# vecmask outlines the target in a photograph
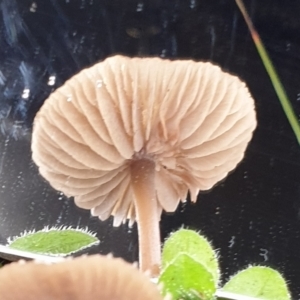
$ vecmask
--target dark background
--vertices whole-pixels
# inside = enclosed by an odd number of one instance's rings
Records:
[[[130,261],[137,260],[138,249],[136,226],[129,230],[128,225],[113,229],[111,221],[101,222],[95,218],[91,218],[89,212],[76,208],[72,202],[51,188],[38,174],[37,169],[31,160],[30,146],[32,121],[39,108],[50,93],[78,71],[116,53],[134,56],[158,56],[175,59],[188,58],[213,62],[220,65],[223,69],[237,75],[247,83],[256,101],[258,120],[258,127],[243,161],[227,179],[208,193],[200,193],[197,205],[188,203],[181,206],[175,214],[162,216],[162,238],[182,226],[198,230],[205,234],[219,251],[224,282],[231,275],[249,264],[263,264],[280,270],[288,280],[294,299],[300,299],[300,149],[263,66],[241,14],[233,0],[154,0],[150,1],[116,0],[0,0],[0,234],[0,242],[5,244],[7,238],[25,230],[40,229],[47,225],[61,225],[86,227],[97,232],[101,242],[99,247],[93,248],[90,252],[113,253]],[[300,1],[251,0],[245,3],[253,21],[277,69],[298,117],[300,113]]]

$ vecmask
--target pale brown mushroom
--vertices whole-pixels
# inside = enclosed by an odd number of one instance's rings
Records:
[[[160,262],[160,242],[159,221],[162,210],[169,212],[175,211],[180,200],[185,201],[189,190],[192,202],[196,201],[199,190],[208,190],[233,170],[243,157],[248,143],[256,126],[256,117],[254,103],[245,84],[236,77],[223,72],[220,68],[210,63],[180,60],[173,61],[156,58],[130,58],[122,56],[114,56],[81,72],[70,79],[47,99],[35,118],[32,142],[33,159],[38,166],[43,177],[47,179],[54,188],[75,197],[75,203],[80,207],[92,210],[92,214],[104,220],[113,214],[115,227],[119,225],[127,218],[138,222],[140,257],[140,265],[143,270],[150,269],[153,275],[158,274]]]
[[[110,258],[98,255],[81,257],[50,265],[35,262],[13,263],[5,266],[0,269],[0,300],[7,300],[87,300],[91,299],[108,300],[163,300],[156,285],[150,282],[149,278],[140,272],[132,265],[121,259]]]

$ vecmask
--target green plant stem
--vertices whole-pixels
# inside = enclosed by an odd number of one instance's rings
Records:
[[[242,0],[235,0],[237,5],[239,8],[243,16],[248,27],[255,45],[264,65],[272,83],[276,93],[279,99],[283,109],[297,139],[300,145],[300,125],[297,118],[290,101],[282,84],[280,80],[276,70],[268,54],[258,33],[255,28],[245,7]]]

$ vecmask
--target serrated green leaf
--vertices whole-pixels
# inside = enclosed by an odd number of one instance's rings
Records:
[[[216,284],[218,283],[220,275],[219,266],[216,254],[208,240],[194,231],[185,229],[181,229],[171,235],[166,241],[163,248],[162,257],[162,269],[166,268],[177,256],[183,253],[187,254],[191,257],[196,261],[200,263],[207,268],[210,273],[212,273]]]
[[[16,249],[41,254],[48,255],[52,255],[63,256],[71,254],[99,243],[99,240],[94,235],[94,234],[85,230],[68,228],[64,229],[56,228],[52,228],[34,232],[24,233],[19,237],[14,238],[13,240],[9,242],[8,247]]]
[[[212,273],[208,271],[206,267],[186,254],[180,254],[172,262],[165,268],[161,274],[159,279],[159,283],[162,283],[163,289],[163,294],[165,295],[168,293],[172,294],[174,300],[209,300],[213,299],[217,287]]]
[[[281,274],[272,268],[260,266],[253,266],[241,271],[231,278],[228,283],[226,283],[222,290],[239,294],[246,296],[254,297],[265,300],[290,300],[291,298],[285,281]]]

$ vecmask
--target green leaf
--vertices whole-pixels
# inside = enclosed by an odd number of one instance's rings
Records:
[[[212,274],[216,285],[217,285],[220,275],[219,265],[218,263],[217,256],[211,245],[206,238],[200,235],[196,232],[191,230],[181,229],[171,235],[166,241],[163,248],[162,257],[162,269],[166,268],[177,256],[183,253],[187,254],[189,256],[202,265]]]
[[[95,236],[95,235],[87,230],[63,227],[59,228],[46,228],[40,231],[34,232],[25,232],[18,237],[13,238],[8,241],[8,246],[11,248],[46,255],[63,256],[71,254],[99,243],[99,240]]]
[[[222,290],[224,291],[241,294],[241,295],[254,297],[265,300],[290,300],[291,298],[285,281],[281,274],[272,268],[260,266],[253,266],[255,267],[250,267],[238,273],[230,279],[228,283],[226,283]]]
[[[206,267],[188,255],[186,254],[180,254],[164,269],[159,279],[159,283],[162,283],[163,289],[163,294],[165,295],[169,293],[171,294],[174,300],[208,300],[213,299],[214,295],[216,291],[216,286],[214,278],[212,273],[208,271]]]

